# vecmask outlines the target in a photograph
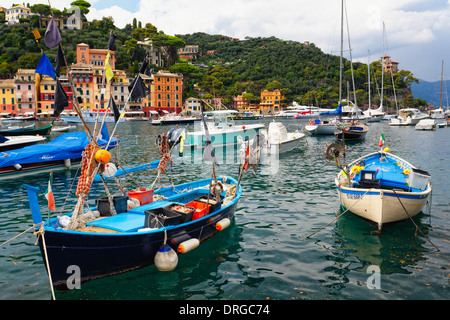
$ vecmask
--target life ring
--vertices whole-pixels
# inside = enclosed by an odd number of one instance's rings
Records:
[[[223,184],[219,181],[217,181],[217,184],[213,183],[211,184],[210,191],[212,195],[216,196],[220,196],[224,189]],[[219,186],[218,191],[216,187],[216,186]],[[218,194],[215,193],[218,192]],[[219,191],[220,189],[220,193]]]
[[[312,125],[314,125],[314,120],[310,120],[309,124]]]

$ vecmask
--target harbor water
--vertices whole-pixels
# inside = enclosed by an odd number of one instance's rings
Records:
[[[450,298],[450,227],[448,221],[450,214],[450,127],[438,128],[434,131],[417,131],[412,127],[391,127],[385,122],[368,124],[369,130],[364,140],[346,145],[345,161],[349,162],[360,156],[377,150],[381,132],[387,137],[385,144],[391,152],[430,173],[433,190],[430,200],[423,212],[414,218],[415,225],[409,220],[387,225],[379,233],[376,226],[348,212],[336,219],[342,212],[334,182],[339,169],[323,157],[325,147],[334,140],[333,136],[316,137],[306,136],[300,142],[296,150],[281,156],[274,162],[267,161],[261,164],[254,175],[251,170],[242,177],[243,194],[230,227],[202,244],[197,249],[179,256],[178,268],[169,272],[159,272],[155,266],[83,283],[80,288],[55,292],[56,300],[207,300],[418,300],[445,300]],[[44,195],[49,179],[49,172],[10,180],[0,180],[0,300],[47,300],[52,298],[49,281],[44,262],[31,229],[32,219],[23,183],[40,187],[41,210],[45,220],[48,212]],[[129,121],[119,124],[116,132],[120,139],[120,147],[114,149],[113,154],[125,168],[157,160],[161,156],[155,142],[157,136],[170,128],[165,126],[153,126],[146,122]],[[54,171],[53,188],[57,210],[52,216],[69,213],[75,204],[76,176],[79,172],[76,167],[70,170]],[[165,172],[161,180],[163,187],[211,177],[212,167],[210,163],[182,161],[175,159],[173,169]],[[132,172],[133,179],[124,175],[119,182],[129,190],[137,187],[135,181],[146,188],[155,181],[156,169]],[[239,164],[231,161],[223,161],[216,169],[217,175],[231,175],[237,177]],[[290,132],[303,129],[306,121],[287,119],[281,120]],[[93,204],[96,198],[105,196],[104,186],[100,183],[93,186],[89,201]],[[109,182],[110,191],[118,193],[119,189],[115,183]],[[217,158],[225,150],[217,150]],[[267,126],[271,119],[263,119]],[[236,122],[244,125],[250,121]]]

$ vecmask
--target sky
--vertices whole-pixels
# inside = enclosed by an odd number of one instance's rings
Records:
[[[230,36],[244,40],[247,37],[269,37],[274,36],[280,39],[313,43],[324,52],[339,55],[340,46],[341,0],[189,0],[91,0],[90,12],[87,16],[89,21],[107,16],[113,17],[116,26],[122,28],[135,18],[143,24],[150,23],[168,35],[185,34],[200,32]],[[379,59],[384,54],[391,56],[392,60],[399,62],[399,68],[411,71],[416,78],[428,81],[439,81],[441,77],[441,67],[444,60],[444,79],[450,79],[450,14],[450,0],[345,0],[344,23],[344,57],[350,60],[350,51],[353,60],[365,63]],[[69,8],[72,0],[51,0],[52,7],[59,9]],[[1,0],[1,6],[8,7],[13,3],[21,3],[16,0]],[[37,3],[48,3],[47,0],[26,0],[31,5]],[[386,28],[383,33],[383,22]]]

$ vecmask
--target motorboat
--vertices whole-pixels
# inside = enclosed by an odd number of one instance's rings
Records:
[[[36,135],[38,136],[27,136],[29,135],[23,136],[15,136],[5,137],[1,135],[0,136],[0,152],[2,152],[17,149],[22,148],[26,146],[33,145],[42,142],[47,139],[45,138],[47,137]]]
[[[423,113],[419,110],[416,108],[407,108],[399,110],[398,118],[390,119],[389,124],[391,126],[413,126],[417,124],[420,120],[429,118],[429,115]]]
[[[386,149],[363,156],[355,160],[346,166],[347,170],[340,170],[335,179],[335,183],[338,193],[340,202],[343,207],[353,213],[376,224],[381,231],[383,224],[409,219],[413,217],[422,211],[431,193],[430,174],[417,168],[405,160],[388,152],[388,147]],[[330,150],[329,154],[333,156],[337,154],[336,150]]]
[[[188,149],[191,148],[205,148],[206,137],[205,124],[206,124],[212,143],[214,147],[227,146],[236,145],[238,136],[242,136],[251,139],[266,125],[257,123],[253,123],[242,125],[236,125],[233,120],[229,119],[229,115],[233,113],[229,110],[220,110],[216,111],[205,112],[204,114],[208,121],[202,121],[194,123],[194,131],[186,131],[186,136],[184,144],[184,148]]]
[[[305,125],[304,130],[307,134],[314,135],[334,135],[334,133],[339,123],[340,122],[335,119],[329,119],[331,120],[323,119],[317,119],[309,121],[309,124]]]
[[[415,129],[418,130],[435,130],[437,125],[436,121],[433,119],[424,119],[422,120],[421,120],[415,125]]]
[[[89,108],[81,110],[81,114],[85,123],[94,123],[98,120],[100,122],[111,123],[115,123],[115,118],[113,112],[109,109],[92,109]],[[82,123],[81,119],[76,113],[72,113],[68,114],[63,113],[60,115],[60,119],[67,123]],[[117,122],[123,121],[121,117]]]
[[[367,123],[371,117],[372,116],[365,115],[359,107],[355,105],[352,101],[344,99],[343,98],[342,102],[347,102],[347,105],[342,105],[342,115],[340,119],[343,121],[358,121],[362,123]]]
[[[430,118],[433,119],[444,119],[445,117],[445,111],[441,108],[437,108],[439,109],[431,110],[430,113]]]
[[[263,142],[264,140],[262,151],[271,154],[279,154],[287,152],[292,150],[298,147],[298,142],[306,135],[297,130],[294,132],[288,132],[285,126],[280,122],[274,122],[270,122],[268,130],[263,129],[259,131],[263,137],[264,136]]]
[[[149,122],[153,125],[174,125],[187,124],[191,124],[197,121],[200,121],[201,119],[200,117],[190,116],[177,115],[176,113],[168,113],[165,115],[152,120]]]

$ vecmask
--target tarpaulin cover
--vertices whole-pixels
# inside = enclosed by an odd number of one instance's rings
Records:
[[[0,152],[0,168],[10,166],[16,164],[24,164],[69,159],[76,159],[81,158],[83,150],[89,142],[86,132],[71,132],[58,136],[48,143],[46,144],[39,144],[5,152]],[[113,138],[108,148],[109,150],[117,145],[117,139]],[[99,139],[98,143],[100,147],[107,145],[108,141],[109,140]]]

